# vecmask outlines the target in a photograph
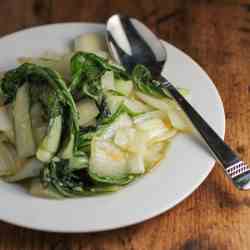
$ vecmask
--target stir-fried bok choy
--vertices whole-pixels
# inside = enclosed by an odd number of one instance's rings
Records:
[[[78,37],[74,42],[75,47],[73,51],[60,57],[53,54],[38,58],[26,57],[19,59],[20,66],[5,73],[0,81],[0,97],[2,105],[0,109],[0,175],[6,182],[26,182],[29,191],[32,195],[54,199],[68,197],[88,196],[116,191],[149,171],[163,159],[172,138],[180,131],[187,131],[190,127],[185,117],[169,94],[153,79],[148,69],[142,65],[137,65],[131,75],[120,66],[114,63],[108,53],[105,42],[100,34],[91,33]],[[188,90],[180,89],[183,95],[188,95]]]

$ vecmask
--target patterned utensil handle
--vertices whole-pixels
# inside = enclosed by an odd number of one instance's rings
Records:
[[[242,190],[246,190],[250,189],[250,169],[247,164],[241,161],[234,151],[221,139],[218,135],[207,123],[201,116],[182,95],[178,91],[170,82],[163,77],[160,77],[161,86],[167,90],[176,101],[187,116],[193,125],[207,144],[210,149],[216,157],[223,167],[226,174],[232,181],[234,185],[238,188]]]

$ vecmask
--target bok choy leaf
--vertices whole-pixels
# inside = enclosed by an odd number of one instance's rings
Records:
[[[49,68],[36,65],[35,64],[25,63],[17,68],[6,73],[0,83],[1,93],[4,95],[8,102],[12,102],[16,97],[17,90],[26,82],[29,87],[31,97],[31,101],[33,104],[39,102],[42,106],[46,113],[48,122],[50,125],[47,133],[38,148],[38,152],[37,156],[40,161],[48,162],[56,153],[60,143],[62,129],[71,132],[66,132],[70,138],[72,133],[76,136],[79,130],[78,121],[78,114],[74,100],[63,79],[57,72]]]
[[[43,188],[47,189],[51,187],[64,197],[88,196],[104,193],[117,191],[119,188],[119,186],[111,185],[97,184],[93,182],[86,172],[82,172],[80,173],[76,170],[70,168],[67,160],[58,161],[54,158],[44,169],[42,174],[42,178]]]

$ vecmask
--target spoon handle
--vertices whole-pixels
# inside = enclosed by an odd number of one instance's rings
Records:
[[[163,77],[162,76],[160,80],[163,88],[167,89],[170,94],[176,101],[187,116],[193,125],[205,141],[208,146],[213,153],[221,164],[226,174],[237,188],[242,190],[246,190],[250,189],[250,169],[247,164],[240,160],[236,154],[218,135],[192,106],[178,91],[170,82]]]

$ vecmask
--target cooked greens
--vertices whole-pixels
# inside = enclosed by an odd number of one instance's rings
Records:
[[[0,82],[0,98],[5,102],[0,111],[0,175],[5,181],[16,182],[25,180],[29,182],[29,192],[36,196],[52,198],[76,197],[94,195],[116,191],[149,171],[164,157],[166,149],[172,137],[179,131],[187,130],[189,126],[176,104],[168,93],[163,90],[158,82],[153,79],[149,70],[144,65],[137,65],[130,76],[120,65],[116,65],[110,58],[107,51],[103,51],[105,44],[99,35],[90,34],[86,37],[81,36],[75,40],[75,51],[61,57],[52,55],[40,58],[22,58],[20,66],[5,73]],[[92,48],[88,41],[93,41]],[[185,95],[187,90],[182,90]]]
[[[97,102],[98,106],[101,107],[105,101],[105,89],[102,84],[102,78],[105,73],[109,71],[113,72],[115,79],[129,79],[128,74],[123,70],[113,65],[109,64],[107,60],[96,55],[91,53],[78,52],[72,57],[71,62],[72,82],[70,85],[70,89],[76,98],[89,97],[93,99]]]

